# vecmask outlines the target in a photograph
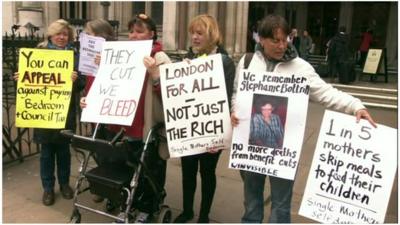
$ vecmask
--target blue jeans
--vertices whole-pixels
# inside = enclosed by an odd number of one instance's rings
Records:
[[[262,223],[264,216],[264,187],[266,175],[241,170],[240,172],[244,185],[244,202],[245,212],[241,221],[243,223]],[[291,202],[293,183],[295,181],[269,176],[271,191],[271,214],[269,219],[269,223],[290,223]]]
[[[55,182],[55,178],[54,174],[55,170],[55,164],[57,164],[57,175],[58,183],[61,185],[69,184],[70,171],[71,163],[71,158],[69,144],[67,143],[42,143],[41,147],[40,164],[40,172],[43,189],[48,192],[54,189]]]

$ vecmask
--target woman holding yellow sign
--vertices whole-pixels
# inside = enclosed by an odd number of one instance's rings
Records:
[[[71,158],[69,144],[69,139],[68,139],[60,134],[60,129],[54,129],[34,128],[34,142],[41,144],[40,167],[40,173],[42,184],[44,191],[42,201],[44,205],[49,206],[54,204],[55,198],[54,188],[56,179],[54,174],[56,165],[57,165],[57,177],[60,187],[61,195],[66,199],[72,199],[73,195],[73,191],[69,184]],[[74,31],[67,21],[60,19],[50,24],[43,42],[38,44],[38,48],[45,49],[60,50],[75,50],[73,46],[74,36]],[[75,94],[79,93],[83,88],[85,84],[85,79],[76,73],[78,62],[78,58],[76,52],[74,51],[74,70],[71,76],[73,83],[71,100],[67,115],[65,129],[75,130],[76,126],[76,101]],[[14,79],[18,80],[19,76],[18,71],[14,75]]]

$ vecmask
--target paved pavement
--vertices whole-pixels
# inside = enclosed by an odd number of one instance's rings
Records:
[[[39,156],[34,156],[27,159],[21,164],[9,165],[3,168],[3,198],[2,219],[3,223],[68,223],[72,208],[72,200],[63,200],[57,189],[56,198],[56,203],[50,207],[43,206],[41,202],[42,192],[39,175]],[[243,213],[243,188],[241,179],[237,170],[228,169],[229,152],[225,151],[221,156],[217,170],[217,188],[212,209],[210,215],[211,222],[218,223],[238,223]],[[296,179],[292,201],[292,223],[316,223],[297,214],[298,213],[316,143],[324,108],[314,103],[310,103],[302,153]],[[172,210],[174,219],[180,213],[182,205],[182,198],[180,164],[179,159],[170,159],[168,163],[166,188],[167,194],[165,202]],[[396,175],[384,223],[398,223],[398,175]],[[377,122],[397,129],[398,123],[397,111],[370,108],[370,112]],[[111,223],[112,219],[91,213],[87,213],[82,210],[82,222],[89,223]],[[95,208],[102,209],[105,205],[101,203],[93,203],[91,194],[83,194],[80,199]],[[71,184],[74,184],[78,173],[78,160],[73,156]],[[200,191],[199,185],[195,198],[195,214],[199,213]],[[266,205],[264,222],[267,222],[270,209],[269,205]],[[266,181],[265,195],[269,195],[269,185]],[[198,220],[196,217],[190,222],[194,223]],[[201,178],[198,177],[198,185]],[[393,84],[397,88],[397,84]]]

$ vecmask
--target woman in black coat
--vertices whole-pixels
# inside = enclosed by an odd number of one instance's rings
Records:
[[[42,184],[44,191],[42,199],[43,204],[47,206],[54,204],[55,198],[54,190],[55,182],[55,168],[57,165],[57,177],[60,188],[61,194],[65,199],[72,199],[73,195],[73,191],[69,185],[70,170],[71,164],[71,157],[70,152],[69,139],[61,135],[60,129],[52,129],[34,128],[34,142],[41,144],[40,167],[40,173]],[[75,96],[84,88],[85,83],[85,79],[76,72],[78,68],[78,55],[73,47],[74,35],[74,31],[67,21],[60,19],[50,24],[47,30],[45,41],[39,44],[37,48],[60,50],[74,50],[74,71],[71,78],[73,82],[72,94],[66,122],[65,129],[72,130],[74,131],[76,127],[76,114],[77,100]],[[15,77],[19,77],[17,73]]]
[[[175,219],[174,223],[185,223],[192,219],[194,215],[193,208],[194,195],[196,188],[196,180],[198,168],[200,167],[202,194],[200,211],[198,223],[208,223],[209,219],[208,215],[211,207],[216,187],[216,178],[215,171],[219,157],[221,153],[221,148],[208,152],[195,155],[181,157],[183,190],[183,212]],[[192,20],[189,26],[189,32],[191,36],[192,45],[189,49],[187,58],[192,59],[206,55],[216,54],[220,53],[222,58],[228,101],[230,104],[235,73],[235,66],[233,61],[228,55],[221,45],[222,41],[222,36],[219,30],[217,22],[214,18],[208,15],[199,15]]]

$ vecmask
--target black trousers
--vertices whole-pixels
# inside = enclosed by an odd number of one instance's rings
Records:
[[[183,197],[183,206],[184,212],[193,212],[193,208],[194,196],[196,188],[196,179],[198,170],[200,164],[201,186],[202,188],[200,213],[200,217],[208,217],[212,203],[216,187],[216,178],[215,171],[219,158],[221,151],[214,154],[208,153],[204,153],[196,155],[181,157],[182,171]]]

